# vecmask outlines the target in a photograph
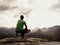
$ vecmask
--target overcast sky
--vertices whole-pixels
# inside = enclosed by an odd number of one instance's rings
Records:
[[[31,28],[31,29],[36,27],[43,28],[43,27],[51,27],[51,26],[60,25],[60,0],[0,0],[0,27],[16,27],[16,24],[19,18],[19,15],[23,14],[25,16],[25,19],[24,20],[25,20],[28,26],[28,28]],[[25,16],[26,15],[26,16]]]

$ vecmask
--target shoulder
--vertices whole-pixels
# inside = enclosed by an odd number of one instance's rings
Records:
[[[19,19],[18,22],[20,21]]]
[[[27,24],[25,23],[27,22],[23,21],[24,24]]]

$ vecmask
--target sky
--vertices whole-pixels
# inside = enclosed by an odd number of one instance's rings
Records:
[[[28,28],[32,29],[33,28],[37,27],[41,28],[45,27],[49,27],[57,25],[60,25],[60,0],[0,0],[0,27],[7,27],[11,28],[12,27],[16,27],[17,21],[19,20],[19,16],[22,14],[23,14],[25,18],[23,19],[26,21]]]

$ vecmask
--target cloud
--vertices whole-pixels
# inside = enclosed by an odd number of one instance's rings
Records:
[[[1,0],[3,1],[0,0],[1,3],[4,4],[9,3],[13,1],[16,1],[14,0]]]
[[[9,4],[15,0],[1,0],[3,1],[0,0],[0,11],[4,11],[9,10],[11,6]]]
[[[5,5],[0,5],[0,11],[4,11],[17,8],[17,6],[9,7],[11,6]]]
[[[17,12],[15,16],[13,17],[17,17],[22,14],[24,15],[28,15],[32,10],[33,9],[25,8],[21,7],[23,8],[18,7],[17,11],[16,9]],[[16,8],[17,8],[17,7],[16,6]]]
[[[0,11],[4,11],[9,9],[9,6],[5,5],[0,5]]]
[[[60,9],[60,4],[55,4],[57,5],[54,5],[55,8]]]

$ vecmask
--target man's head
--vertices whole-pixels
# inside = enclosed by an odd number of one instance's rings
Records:
[[[22,19],[23,21],[24,17],[23,14],[22,16],[21,14],[20,19]]]

